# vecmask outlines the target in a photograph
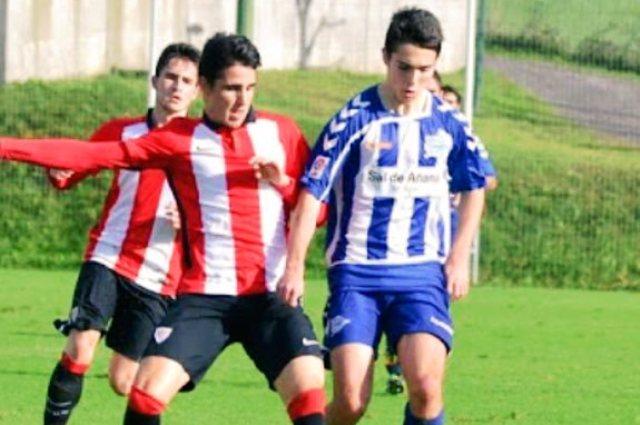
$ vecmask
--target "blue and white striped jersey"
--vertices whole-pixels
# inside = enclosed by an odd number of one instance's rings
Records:
[[[378,86],[367,89],[352,99],[329,121],[317,141],[305,174],[302,179],[303,186],[316,198],[329,204],[329,218],[326,248],[327,264],[332,267],[340,265],[370,266],[387,270],[391,267],[445,262],[451,243],[449,193],[483,188],[485,183],[476,142],[463,115],[434,97],[429,96],[423,114],[402,116],[386,109],[378,93]]]

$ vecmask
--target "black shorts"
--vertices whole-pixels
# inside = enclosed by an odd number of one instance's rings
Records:
[[[229,345],[235,342],[241,343],[245,351],[267,380],[271,389],[275,380],[290,361],[298,356],[311,355],[322,357],[320,344],[315,335],[310,321],[301,308],[294,308],[284,303],[276,294],[270,293],[243,297],[189,294],[180,296],[170,307],[167,315],[155,332],[154,339],[150,343],[145,356],[155,355],[173,359],[182,365],[190,377],[190,381],[182,390],[192,390],[221,352]]]
[[[97,330],[106,335],[106,345],[115,351],[136,361],[141,358],[157,326],[165,315],[170,299],[145,289],[137,285],[103,265],[95,262],[85,262],[82,266],[74,292],[71,310],[66,330]]]

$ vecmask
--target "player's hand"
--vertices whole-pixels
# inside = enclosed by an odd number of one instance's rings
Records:
[[[304,269],[296,270],[292,270],[288,268],[278,283],[276,289],[277,294],[279,295],[284,302],[293,307],[297,307],[300,303],[304,290],[304,277],[303,279]]]
[[[463,260],[459,260],[454,257],[450,256],[445,264],[445,274],[447,281],[447,290],[452,299],[455,301],[462,299],[469,293],[469,261],[464,259]]]
[[[182,224],[181,222],[179,210],[176,203],[173,202],[166,206],[165,213],[165,217],[171,222],[172,226],[176,231],[181,229]]]
[[[274,160],[265,158],[258,156],[254,156],[248,161],[254,170],[255,175],[257,179],[263,179],[277,187],[284,187],[290,185],[291,179]]]
[[[65,180],[71,177],[74,173],[74,172],[70,170],[54,169],[49,169],[48,172],[51,177],[56,180]]]

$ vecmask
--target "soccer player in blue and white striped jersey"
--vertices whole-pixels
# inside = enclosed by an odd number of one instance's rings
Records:
[[[330,294],[328,302],[325,343],[330,350],[334,379],[334,398],[327,408],[328,424],[355,424],[364,412],[371,395],[375,354],[382,332],[386,333],[392,344],[396,346],[408,389],[409,401],[405,409],[404,424],[444,424],[442,391],[446,358],[452,344],[453,328],[449,312],[449,300],[463,298],[469,290],[469,256],[472,240],[479,224],[483,205],[485,181],[475,139],[461,114],[425,90],[426,82],[432,76],[443,41],[439,21],[429,12],[419,9],[402,9],[394,15],[387,32],[383,54],[387,70],[385,81],[362,92],[349,101],[327,124],[317,142],[302,182],[304,189],[292,220],[286,272],[278,286],[278,293],[294,306],[303,291],[304,258],[315,227],[315,219],[322,202],[330,205],[326,250]],[[461,192],[460,225],[454,241],[450,237],[450,192]]]

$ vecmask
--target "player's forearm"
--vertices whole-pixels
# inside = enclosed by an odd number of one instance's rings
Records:
[[[308,248],[316,228],[316,220],[321,206],[321,202],[308,192],[303,190],[300,195],[296,209],[293,213],[291,218],[288,245],[287,267],[288,272],[292,272],[301,273],[304,268],[304,264]]]
[[[102,143],[98,145],[72,139],[30,139],[0,138],[0,159],[28,163],[47,167],[63,169],[79,172],[107,168],[128,167],[126,150],[121,142]]]
[[[466,261],[470,254],[472,243],[480,224],[484,202],[484,189],[477,189],[472,191],[462,193],[458,209],[460,222],[453,245],[451,250],[450,257],[454,258],[461,261]]]

